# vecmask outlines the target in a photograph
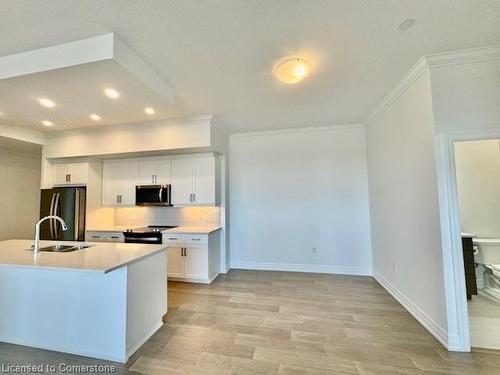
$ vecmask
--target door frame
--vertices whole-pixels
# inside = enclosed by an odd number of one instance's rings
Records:
[[[462,244],[461,239],[461,229],[454,148],[454,144],[458,142],[494,139],[500,139],[500,128],[494,128],[452,133],[438,133],[436,139],[436,158],[440,216],[441,227],[443,266],[447,317],[448,339],[448,349],[452,351],[462,351],[467,352],[471,350],[470,339],[468,308],[467,304]]]

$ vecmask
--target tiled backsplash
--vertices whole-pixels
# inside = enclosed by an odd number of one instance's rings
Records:
[[[187,207],[183,208],[165,207],[131,207],[129,208],[116,208],[114,216],[114,225],[132,226],[159,225],[175,225],[198,226],[216,226],[220,225],[220,207]]]

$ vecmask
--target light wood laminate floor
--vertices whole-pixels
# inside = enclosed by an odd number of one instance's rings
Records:
[[[123,366],[118,366],[117,373],[140,374],[359,374],[500,374],[500,351],[475,351],[471,353],[449,353],[372,278],[296,273],[233,270],[209,285],[169,282],[169,312],[166,317],[166,324]],[[0,343],[0,362],[17,363],[47,363],[87,364],[99,362],[87,358]]]

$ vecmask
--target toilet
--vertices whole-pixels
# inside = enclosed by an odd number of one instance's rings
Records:
[[[474,257],[475,258],[475,262],[484,266],[483,281],[484,285],[483,290],[488,296],[500,302],[500,239],[488,238],[474,238],[472,243],[477,247],[477,251]]]

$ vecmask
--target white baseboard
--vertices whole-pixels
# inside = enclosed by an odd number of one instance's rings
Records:
[[[442,327],[430,317],[414,303],[400,291],[397,287],[392,284],[379,273],[374,271],[374,279],[395,298],[407,311],[429,331],[443,346],[449,350],[454,350],[453,345],[449,346],[449,340],[447,330]]]
[[[370,267],[358,267],[336,266],[313,264],[274,263],[249,262],[233,262],[231,265],[231,269],[257,270],[276,271],[300,272],[311,273],[339,274],[344,275],[372,276],[372,271]]]
[[[211,278],[192,278],[181,276],[168,276],[168,280],[171,281],[185,282],[194,283],[207,284],[211,284],[219,275],[219,273],[214,274]]]
[[[229,272],[230,268],[231,268],[229,264],[228,264],[224,266],[221,266],[221,268],[220,273],[223,274],[227,274]]]

